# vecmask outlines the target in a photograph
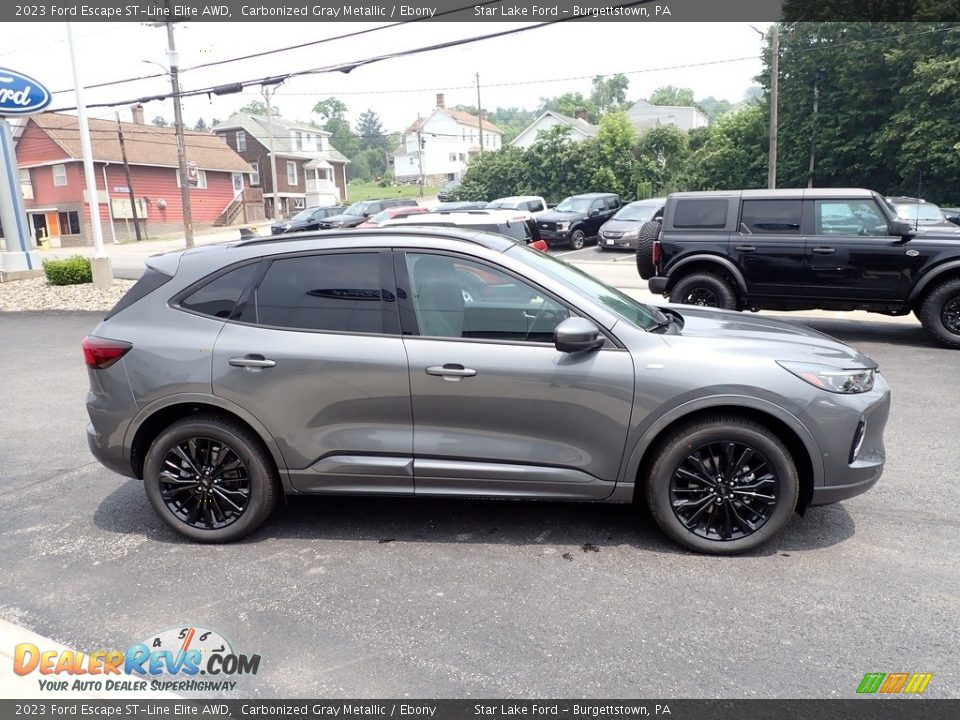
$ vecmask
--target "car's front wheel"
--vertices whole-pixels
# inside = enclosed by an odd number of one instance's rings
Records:
[[[677,304],[695,305],[730,310],[737,310],[737,298],[736,291],[727,280],[716,274],[708,272],[691,274],[679,280],[669,293],[670,302]]]
[[[769,429],[753,421],[737,416],[718,416],[693,422],[678,429],[661,444],[646,484],[648,505],[657,524],[674,542],[696,551],[719,556],[752,551],[770,541],[784,529],[796,508],[799,492],[799,480],[795,464],[787,448]]]
[[[196,415],[173,423],[154,440],[145,458],[144,479],[146,493],[153,508],[167,525],[192,540],[202,542],[227,542],[239,539],[254,531],[274,509],[280,491],[277,473],[271,457],[259,438],[239,423],[214,415]]]
[[[580,229],[575,229],[570,236],[570,247],[575,250],[583,249],[586,239],[586,235],[584,231]]]
[[[960,348],[960,277],[942,283],[928,293],[916,313],[925,329],[944,345],[955,348]]]

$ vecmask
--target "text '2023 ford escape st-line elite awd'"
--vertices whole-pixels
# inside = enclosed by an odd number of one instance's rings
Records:
[[[890,404],[888,388],[873,360],[821,333],[780,321],[703,308],[650,308],[564,263],[503,236],[453,228],[386,228],[208,247],[152,257],[145,275],[83,343],[90,378],[88,439],[94,455],[109,469],[143,480],[151,504],[168,525],[195,541],[227,541],[246,536],[266,519],[281,493],[370,494],[647,502],[658,525],[675,541],[696,551],[723,554],[752,550],[781,532],[794,511],[855,496],[876,483],[884,465],[883,432]]]

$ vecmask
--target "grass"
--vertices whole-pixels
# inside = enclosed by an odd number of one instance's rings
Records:
[[[419,198],[419,189],[417,185],[410,185],[383,187],[374,182],[367,183],[347,184],[347,204],[364,200],[395,198]],[[440,188],[425,186],[423,190],[423,197],[435,196]]]

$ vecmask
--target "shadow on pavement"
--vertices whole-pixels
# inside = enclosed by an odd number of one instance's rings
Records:
[[[912,347],[936,349],[947,349],[940,345],[917,323],[832,319],[805,317],[799,314],[795,317],[782,315],[777,318],[806,326],[831,336],[845,343],[854,345],[866,342]]]

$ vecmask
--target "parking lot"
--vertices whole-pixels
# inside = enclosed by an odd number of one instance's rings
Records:
[[[97,314],[0,314],[4,422],[0,443],[0,617],[82,650],[129,646],[167,628],[191,625],[219,630],[239,652],[263,655],[259,675],[241,679],[235,696],[492,697],[820,697],[851,696],[865,672],[924,671],[935,675],[925,695],[944,698],[960,693],[958,630],[960,555],[956,390],[957,353],[933,346],[917,323],[820,319],[806,321],[877,358],[893,390],[894,405],[887,431],[888,465],[882,481],[866,495],[796,517],[780,540],[757,554],[732,558],[701,557],[680,550],[665,539],[640,510],[626,506],[496,501],[293,498],[247,541],[222,547],[190,544],[162,525],[149,506],[139,482],[112,474],[91,459],[84,439],[86,375],[79,353],[79,341],[98,322]]]

